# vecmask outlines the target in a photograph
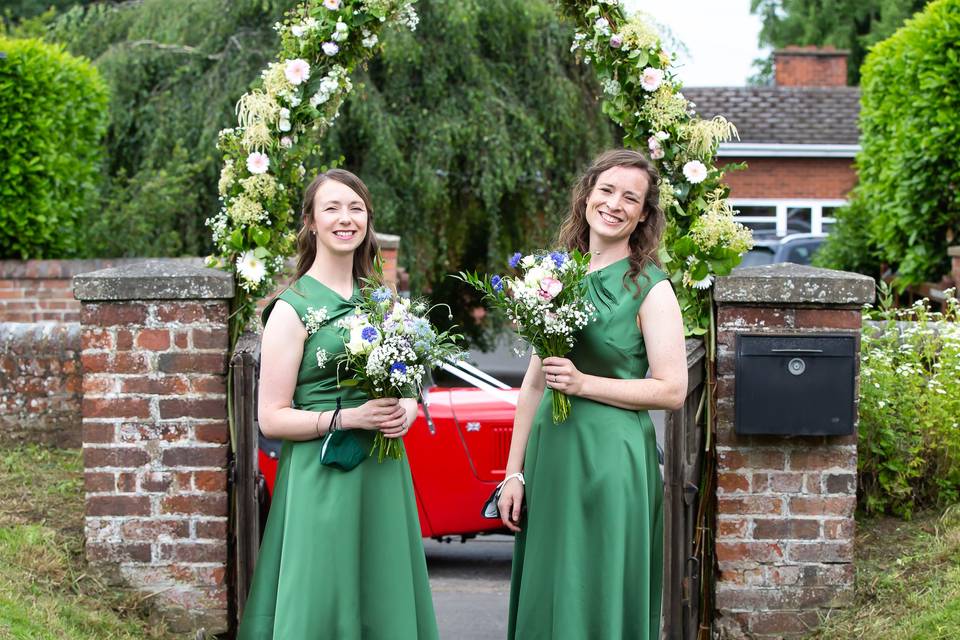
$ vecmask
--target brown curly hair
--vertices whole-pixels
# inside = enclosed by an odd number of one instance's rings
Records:
[[[631,167],[641,169],[647,175],[647,188],[643,204],[643,211],[646,215],[631,234],[628,241],[630,250],[629,259],[630,266],[626,276],[640,289],[637,279],[645,267],[650,263],[661,266],[658,256],[659,245],[666,226],[665,215],[659,204],[659,173],[651,161],[641,152],[627,149],[614,149],[602,153],[582,175],[572,191],[570,211],[559,232],[558,244],[569,250],[578,250],[583,253],[589,252],[589,227],[586,217],[587,202],[601,174],[614,167]]]

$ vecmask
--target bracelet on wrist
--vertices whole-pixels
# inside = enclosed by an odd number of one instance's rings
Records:
[[[508,481],[515,478],[520,481],[521,485],[525,486],[525,480],[524,476],[522,472],[517,472],[507,476],[498,486],[498,488],[502,488]]]

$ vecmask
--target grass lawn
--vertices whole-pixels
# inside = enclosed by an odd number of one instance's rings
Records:
[[[906,522],[893,518],[871,518],[858,521],[856,600],[854,606],[833,616],[813,638],[828,640],[876,639],[881,640],[952,640],[960,637],[960,504],[943,511],[917,514],[912,521]]]
[[[0,639],[35,640],[169,640],[175,637],[160,624],[149,623],[144,600],[108,587],[86,572],[83,556],[83,502],[81,451],[27,447],[0,447]],[[960,637],[960,504],[943,512],[920,513],[909,523],[893,518],[874,518],[858,521],[856,602],[851,608],[835,613],[813,637],[819,640],[949,640]]]
[[[83,556],[83,502],[81,451],[28,446],[18,448],[0,447],[0,637],[21,640],[120,640],[162,640],[175,637],[160,625],[147,622],[145,604],[136,596],[126,595],[104,585],[86,572]]]

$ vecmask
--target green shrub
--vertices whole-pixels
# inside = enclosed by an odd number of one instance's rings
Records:
[[[916,508],[949,504],[960,500],[960,303],[954,295],[948,295],[945,313],[932,313],[924,299],[908,309],[891,310],[884,305],[872,315],[883,321],[865,324],[862,342],[860,394],[859,463],[861,506],[869,512],[891,512],[908,518]]]
[[[0,258],[37,258],[70,255],[76,250],[77,222],[88,208],[96,206],[98,165],[101,154],[100,140],[106,128],[107,90],[98,73],[88,62],[65,53],[62,48],[34,40],[19,40],[0,37],[0,49],[7,57],[0,59],[0,165],[4,174],[0,187]]]
[[[960,236],[960,84],[960,56],[956,45],[960,40],[960,0],[934,0],[893,35],[872,49],[862,69],[861,152],[857,159],[859,182],[852,195],[853,208],[839,211],[841,222],[846,215],[855,218],[848,228],[865,237],[872,262],[888,262],[898,273],[900,285],[939,279],[948,269],[946,250],[949,235]],[[835,258],[830,266],[853,269],[860,251],[826,251]],[[839,233],[827,243],[846,243],[851,235]]]

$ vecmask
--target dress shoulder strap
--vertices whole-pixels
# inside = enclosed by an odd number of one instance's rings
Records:
[[[269,316],[276,304],[277,300],[282,300],[292,306],[300,318],[304,317],[310,304],[300,279],[285,288],[268,303],[261,313],[261,321],[265,325]]]
[[[669,276],[659,267],[651,261],[643,269],[638,275],[635,284],[630,280],[629,276],[625,275],[625,284],[627,288],[635,298],[638,308],[651,290],[655,285],[664,280],[668,280]]]

